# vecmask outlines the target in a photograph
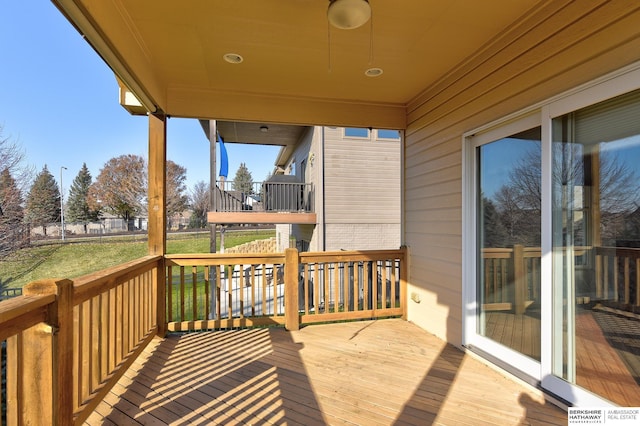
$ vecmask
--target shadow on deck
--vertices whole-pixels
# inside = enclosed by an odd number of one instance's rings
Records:
[[[540,392],[507,378],[481,362],[421,330],[413,324],[398,319],[309,326],[292,333],[280,328],[249,329],[172,335],[163,340],[155,339],[88,419],[86,424],[161,424],[184,425],[207,424],[359,424],[363,425],[446,424],[493,425],[566,424],[567,418],[565,411],[546,402]]]

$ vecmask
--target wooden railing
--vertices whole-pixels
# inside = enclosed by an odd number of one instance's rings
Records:
[[[636,307],[640,307],[640,248],[606,247],[595,247],[595,273],[596,277],[595,284],[596,299],[610,301],[622,308],[628,310],[637,311]]]
[[[169,331],[178,331],[280,324],[296,330],[301,323],[306,323],[405,315],[406,267],[406,249],[378,251],[299,253],[294,249],[288,249],[282,254],[235,255],[230,254],[166,255],[167,277],[167,318]]]
[[[24,286],[23,295],[0,303],[0,341],[3,347],[0,357],[3,365],[1,426],[25,424],[81,425],[155,335],[171,331],[283,324],[288,330],[296,330],[303,323],[406,315],[407,250],[312,253],[303,253],[291,248],[280,254],[239,255],[221,254],[150,256],[74,280],[42,280]]]
[[[528,305],[539,299],[540,289],[540,269],[541,249],[537,247],[525,247],[521,245],[516,245],[511,248],[486,248],[482,250],[484,281],[484,296],[483,301],[485,310],[513,310],[518,314],[524,313]]]
[[[3,376],[3,417],[0,424],[79,424],[84,421],[156,333],[158,320],[163,318],[156,308],[165,302],[160,302],[158,284],[165,288],[161,256],[149,256],[141,259],[74,280],[47,280],[30,283],[23,288],[23,295],[0,303],[0,339],[6,346],[6,381]]]
[[[236,186],[245,188],[244,191],[233,189],[236,185],[231,181],[217,181],[214,193],[214,209],[218,212],[313,212],[314,187],[312,183],[304,183],[292,181],[286,182],[267,181],[240,184]]]
[[[623,310],[637,312],[640,307],[640,248],[579,246],[573,249],[573,255],[576,260],[576,271],[585,270],[581,276],[576,275],[576,296],[584,303],[588,301],[605,302]],[[518,313],[523,313],[527,306],[539,297],[541,248],[516,246],[509,248],[491,248],[483,249],[482,254],[484,266],[484,308],[488,310],[514,310]],[[582,282],[588,277],[594,277],[588,282]]]

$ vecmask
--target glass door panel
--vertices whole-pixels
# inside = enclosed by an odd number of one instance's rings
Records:
[[[541,251],[540,247],[541,177],[541,130],[540,126],[476,147],[477,174],[476,203],[476,264],[477,334],[539,362],[541,357],[540,344],[540,286],[541,280],[540,269]]]
[[[552,166],[552,242],[553,274],[552,371],[553,375],[622,406],[640,406],[640,269],[640,190],[638,167],[640,163],[640,92],[636,91],[553,119]]]

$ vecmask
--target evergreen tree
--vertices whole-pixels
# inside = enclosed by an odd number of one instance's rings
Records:
[[[69,192],[69,196],[66,207],[66,220],[70,222],[90,222],[98,220],[99,212],[89,207],[88,200],[88,194],[92,181],[92,177],[85,162],[72,183]]]
[[[60,220],[60,193],[56,181],[45,165],[43,169],[37,176],[30,190],[27,198],[25,220],[36,226],[42,226],[44,235],[46,235],[46,225],[52,222],[56,222]]]
[[[253,194],[253,180],[252,176],[245,163],[241,163],[236,173],[232,187],[234,190],[243,192],[245,194]]]

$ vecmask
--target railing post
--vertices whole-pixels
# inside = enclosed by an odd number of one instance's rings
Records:
[[[514,245],[513,250],[513,268],[514,290],[514,296],[515,312],[517,315],[524,314],[525,310],[526,290],[526,281],[524,271],[524,245]]]
[[[406,321],[408,317],[407,309],[408,305],[407,292],[407,286],[409,281],[410,261],[410,250],[408,246],[404,246],[400,248],[403,252],[403,257],[401,261],[400,268],[400,299],[402,310],[402,319]]]
[[[299,330],[299,323],[300,321],[298,309],[298,295],[299,273],[299,258],[297,249],[293,248],[287,248],[285,251],[285,267],[284,276],[285,292],[284,296],[285,322],[285,328],[289,331],[294,331]]]
[[[25,296],[56,294],[56,301],[49,307],[48,324],[42,323],[23,332],[22,341],[22,368],[23,392],[21,396],[22,402],[22,410],[19,414],[25,424],[40,424],[73,425],[73,373],[73,281],[65,280],[46,280],[33,282],[26,285],[23,290]]]
[[[167,320],[166,316],[167,306],[166,269],[165,260],[164,255],[158,262],[157,266],[152,274],[156,288],[156,319],[157,335],[163,338],[166,336],[167,330]]]

